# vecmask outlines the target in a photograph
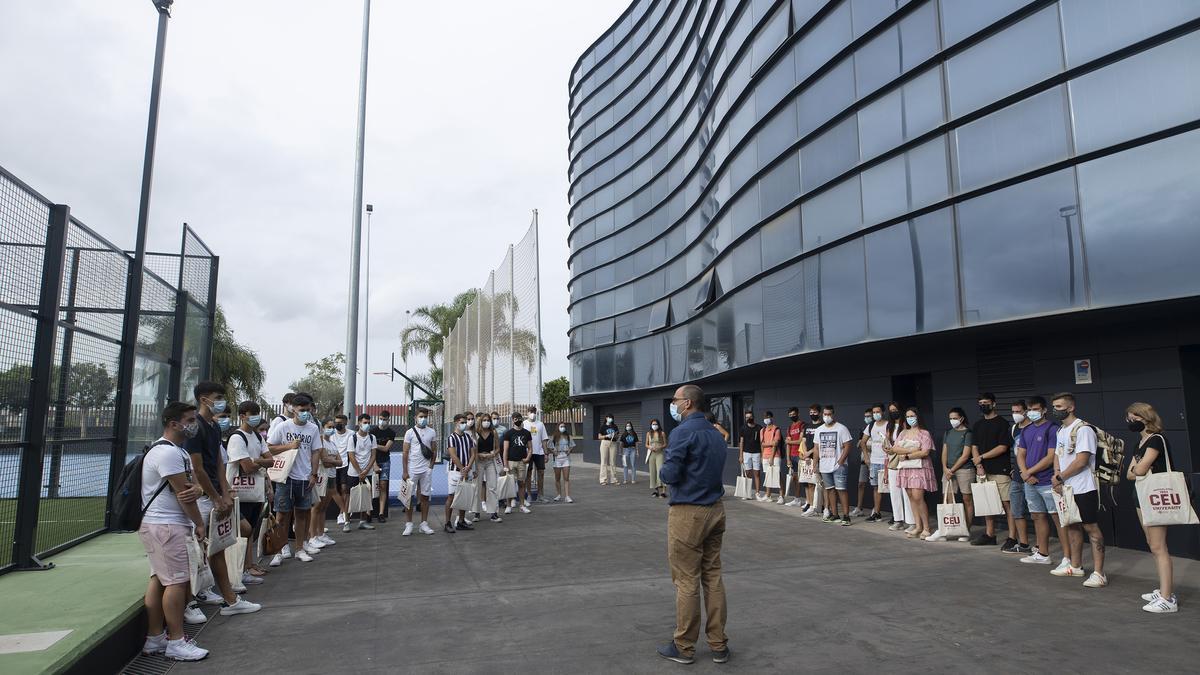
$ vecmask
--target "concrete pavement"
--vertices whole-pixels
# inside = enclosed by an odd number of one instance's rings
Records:
[[[530,515],[513,513],[502,524],[478,523],[475,532],[441,533],[441,508],[431,520],[438,534],[403,537],[400,512],[374,532],[330,530],[339,543],[307,564],[289,560],[248,596],[266,608],[256,615],[214,618],[197,640],[213,652],[206,662],[178,665],[174,672],[217,673],[252,670],[277,672],[434,673],[661,673],[686,668],[657,658],[654,647],[670,640],[674,617],[673,591],[665,558],[666,501],[652,499],[644,475],[635,486],[599,487],[593,465],[575,466],[574,503],[537,506]],[[1019,564],[1014,556],[961,544],[917,542],[858,519],[848,528],[801,518],[797,509],[726,498],[728,519],[724,558],[732,661],[724,666],[713,664],[702,639],[694,672],[1021,672],[1195,672],[1198,653],[1193,641],[1200,626],[1200,563],[1182,559],[1175,561],[1180,614],[1160,616],[1140,612],[1140,594],[1155,588],[1150,554],[1109,549],[1109,588],[1086,590],[1080,580],[1051,577],[1047,566]]]

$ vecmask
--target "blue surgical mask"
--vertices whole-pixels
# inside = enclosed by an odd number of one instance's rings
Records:
[[[331,436],[335,433],[335,429],[331,428],[326,428],[323,433],[327,436]]]
[[[466,431],[467,429],[467,424],[464,422],[458,424],[458,429],[460,433]]]
[[[917,417],[913,416],[906,417],[906,421],[909,427],[915,427],[917,423]]]
[[[212,402],[211,407],[213,413],[218,414],[225,412],[227,405],[227,401],[223,400],[216,400]]]
[[[1037,422],[1041,420],[1043,416],[1042,412],[1038,410],[1029,410],[1027,414],[1028,419],[1032,422]]]
[[[676,404],[672,402],[669,407],[669,411],[672,418],[677,422],[681,421],[681,415]]]
[[[418,426],[423,428],[427,426],[427,417],[418,417],[416,421]]]
[[[255,428],[261,424],[262,420],[262,415],[253,415],[248,417],[248,425]]]
[[[372,426],[368,423],[364,422],[360,424],[360,430],[364,432],[368,432]]]
[[[226,430],[230,428],[232,421],[229,417],[222,417],[217,419],[217,423],[221,430]]]
[[[311,412],[307,411],[302,411],[297,413],[297,418],[300,423],[304,424],[309,422],[312,418]]]
[[[873,421],[878,421],[882,420],[883,415],[880,413],[872,413],[872,417]]]

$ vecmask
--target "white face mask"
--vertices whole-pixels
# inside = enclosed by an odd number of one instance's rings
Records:
[[[832,424],[834,419],[833,416],[829,415],[823,415],[822,419],[825,424]]]
[[[491,421],[489,420],[483,420],[481,424],[482,428],[486,429],[490,429],[492,425]]]
[[[559,429],[560,434],[564,434],[567,433],[567,427],[563,426],[560,426]]]
[[[962,422],[961,418],[950,418],[949,423],[953,428],[957,428],[961,426]]]
[[[656,423],[651,425],[651,429],[656,431],[659,429],[659,425]]]
[[[526,418],[530,421],[534,421],[536,418],[536,413],[534,412],[528,412]]]
[[[773,419],[769,417],[765,418],[764,418],[763,422],[764,426],[768,426],[772,424],[773,423]]]
[[[1030,421],[1035,423],[1041,420],[1043,416],[1042,412],[1037,410],[1030,410],[1028,413],[1028,418]]]
[[[613,422],[613,418],[609,417],[605,419],[607,424],[612,424]]]
[[[1022,423],[1025,419],[1025,415],[1021,413],[1013,413],[1013,421],[1018,424]]]

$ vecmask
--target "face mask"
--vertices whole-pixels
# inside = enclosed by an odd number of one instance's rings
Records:
[[[606,423],[608,424],[612,424],[613,422],[613,418],[609,417],[606,418]]]
[[[1130,420],[1127,425],[1130,431],[1137,433],[1141,433],[1145,428],[1145,423],[1140,420]]]
[[[302,424],[307,423],[312,419],[312,414],[308,411],[302,411],[297,414],[298,421],[302,423]]]
[[[342,423],[338,423],[336,424],[335,425],[335,430],[340,433],[341,432],[345,430],[346,426],[346,425]]]
[[[815,423],[816,422],[818,422],[821,418],[820,414],[814,413],[810,413],[809,416],[811,421]]]
[[[833,417],[830,415],[825,415],[821,418],[825,424],[832,424],[833,422]]]
[[[900,411],[896,410],[889,410],[889,418],[894,421],[900,419],[901,415]]]
[[[226,430],[230,428],[232,421],[229,417],[222,417],[217,419],[218,426],[222,430]]]
[[[745,422],[747,426],[754,426],[754,421],[751,417],[751,419],[746,419]]]
[[[1012,415],[1014,423],[1019,424],[1023,422],[1026,418],[1025,414],[1019,413],[1014,413]]]
[[[567,433],[567,427],[563,426],[559,426],[559,434],[563,434]]]
[[[674,420],[678,422],[681,421],[681,415],[675,403],[673,401],[669,406],[669,413]]]
[[[1040,421],[1043,417],[1042,411],[1036,410],[1030,410],[1027,416],[1029,420],[1036,423]]]
[[[651,429],[655,431],[656,431],[659,429],[659,425],[656,423],[651,425]]]
[[[364,432],[368,432],[372,426],[368,423],[364,422],[359,425],[360,426],[360,430]]]
[[[872,413],[872,417],[873,421],[881,421],[883,416],[882,413]]]
[[[257,428],[261,424],[262,420],[262,415],[253,415],[248,418],[248,424],[250,427]]]
[[[1068,410],[1063,410],[1053,409],[1047,412],[1049,418],[1057,422],[1060,422],[1066,419],[1066,417],[1070,414]]]
[[[958,418],[951,418],[949,421],[951,426],[956,429],[961,426],[962,420]]]
[[[913,416],[908,416],[910,417],[906,417],[906,421],[909,427],[915,427],[917,423],[917,417]]]
[[[626,431],[631,432],[633,431],[633,429],[632,425],[627,425],[626,427]]]
[[[228,403],[224,400],[214,400],[210,406],[214,414],[219,414],[225,412]]]
[[[977,406],[982,414],[989,414],[994,408],[994,404],[988,403],[982,403]]]
[[[389,421],[385,419],[381,419],[381,420],[378,424],[379,428],[385,429],[389,427],[390,423]]]
[[[532,412],[528,412],[526,418],[530,421],[534,421],[536,418],[536,413]]]
[[[789,419],[794,422],[798,421],[799,419],[799,415],[797,414],[789,414]]]
[[[873,420],[871,416],[864,416],[864,424],[871,424]]]
[[[773,419],[769,417],[765,418],[763,423],[765,426],[769,426],[773,423]]]
[[[514,423],[513,424],[514,428],[521,428],[523,424],[523,420],[517,419],[512,422]]]
[[[334,434],[335,430],[334,428],[326,428],[325,427],[324,432],[326,436],[331,436]]]
[[[482,423],[482,428],[485,429],[490,429],[492,425],[491,421],[489,420],[483,420]]]
[[[458,424],[458,429],[460,433],[465,432],[467,429],[467,424],[464,422]]]
[[[418,417],[416,421],[418,426],[423,428],[427,426],[427,417]],[[385,424],[381,422],[381,425]]]
[[[199,423],[194,421],[192,424],[186,425],[183,426],[183,432],[186,438],[190,439],[194,438],[198,435],[199,429]]]

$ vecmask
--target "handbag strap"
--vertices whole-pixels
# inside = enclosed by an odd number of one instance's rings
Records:
[[[1160,434],[1151,434],[1140,444],[1139,449],[1143,449],[1148,441],[1155,436],[1159,437],[1163,445],[1163,449],[1162,451],[1165,457],[1166,470],[1168,473],[1173,471],[1165,438]],[[1152,466],[1148,468],[1146,476],[1150,476],[1153,472]]]
[[[952,480],[944,480],[944,494],[943,503],[948,504],[957,503],[953,497],[952,486]]]

